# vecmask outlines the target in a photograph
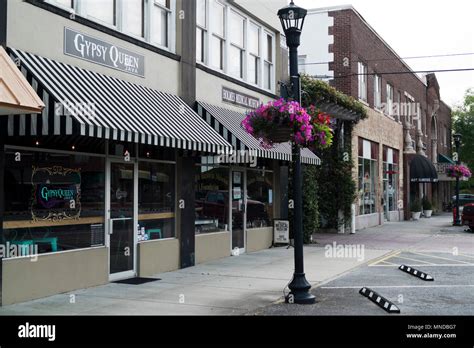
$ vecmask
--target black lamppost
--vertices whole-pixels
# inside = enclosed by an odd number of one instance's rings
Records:
[[[452,224],[455,226],[460,226],[462,225],[460,215],[459,199],[460,183],[460,179],[457,175],[456,178],[456,202],[455,206],[456,210],[454,223]],[[458,165],[462,164],[461,163],[459,152],[459,148],[461,144],[461,140],[462,138],[461,134],[457,133],[453,136],[456,149],[457,158],[456,163]]]
[[[294,229],[294,247],[295,269],[292,281],[289,285],[290,293],[286,298],[286,302],[301,304],[310,304],[315,303],[315,298],[309,291],[311,287],[305,277],[303,255],[302,196],[301,150],[297,144],[293,141],[293,190],[294,212],[293,231]],[[289,48],[289,59],[291,86],[291,97],[296,101],[301,103],[301,93],[300,78],[298,70],[298,50],[302,29],[307,12],[307,10],[296,6],[292,0],[290,5],[279,10],[278,13],[286,38],[287,45]]]

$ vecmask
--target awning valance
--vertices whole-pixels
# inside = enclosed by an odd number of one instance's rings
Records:
[[[189,150],[216,153],[228,153],[233,149],[229,144],[181,99],[177,96],[155,90],[123,80],[76,67],[18,50],[10,49],[12,56],[21,62],[21,71],[42,98],[46,106],[41,115],[8,115],[7,136],[25,135],[40,136],[73,134]]]
[[[32,113],[40,113],[45,106],[42,101],[25,78],[20,72],[15,64],[8,55],[2,46],[0,46],[0,115],[7,115],[15,113],[21,113],[25,112]]]
[[[438,182],[438,176],[436,168],[433,164],[427,157],[418,154],[413,156],[410,162],[410,181],[413,182],[423,183]]]
[[[223,136],[228,142],[232,144],[234,150],[241,151],[253,151],[258,157],[278,160],[291,161],[292,157],[292,147],[290,142],[286,143],[276,144],[274,148],[268,149],[263,148],[258,140],[249,134],[242,128],[241,123],[245,117],[244,113],[234,111],[199,101],[198,104],[198,113],[202,116],[204,120]],[[303,164],[320,165],[321,161],[313,152],[308,149],[303,149],[301,155],[301,160]]]
[[[441,163],[454,165],[456,164],[451,158],[446,155],[440,154],[438,154],[438,163]]]

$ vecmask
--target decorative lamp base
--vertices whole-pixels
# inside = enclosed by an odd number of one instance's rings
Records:
[[[316,301],[316,297],[309,292],[311,285],[307,281],[304,273],[294,273],[293,279],[289,285],[290,291],[289,295],[286,296],[285,301],[286,303],[295,304],[314,304]]]

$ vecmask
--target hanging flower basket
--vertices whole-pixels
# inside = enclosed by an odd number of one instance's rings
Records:
[[[294,141],[300,146],[312,148],[324,148],[330,146],[332,143],[333,132],[330,126],[330,116],[320,113],[313,105],[307,110],[294,101],[285,101],[283,98],[278,100],[270,102],[261,106],[257,109],[248,113],[242,123],[242,127],[251,135],[260,140],[263,147],[268,148],[273,147],[275,143],[281,143],[290,141]]]
[[[469,168],[463,165],[452,165],[448,167],[447,166],[446,172],[448,177],[457,178],[469,178],[473,175],[472,174]]]

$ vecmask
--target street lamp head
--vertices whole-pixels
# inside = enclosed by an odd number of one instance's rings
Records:
[[[457,133],[453,135],[453,137],[456,147],[459,147],[461,143],[462,135],[458,133]]]
[[[278,15],[280,19],[282,27],[287,39],[287,43],[289,47],[299,46],[299,41],[303,27],[306,15],[307,15],[307,10],[297,6],[296,6],[292,0],[289,5],[283,8],[278,11]]]

